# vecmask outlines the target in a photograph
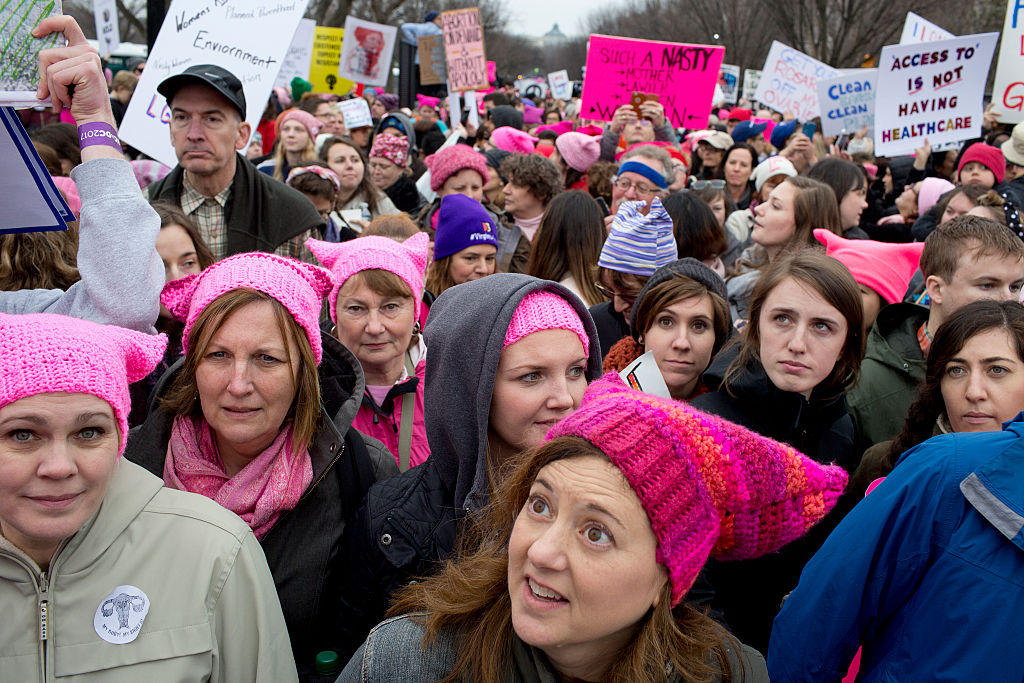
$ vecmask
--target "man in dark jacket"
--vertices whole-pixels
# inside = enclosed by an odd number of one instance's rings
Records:
[[[204,240],[218,260],[235,253],[266,251],[314,262],[304,243],[309,237],[322,238],[324,221],[310,201],[299,192],[259,172],[237,152],[247,145],[251,130],[246,120],[246,104],[241,81],[230,72],[215,65],[197,65],[164,80],[157,91],[166,98],[171,111],[170,136],[179,163],[166,177],[146,188],[150,200],[176,204],[195,221]]]

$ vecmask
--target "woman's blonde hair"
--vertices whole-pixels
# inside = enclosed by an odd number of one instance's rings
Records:
[[[504,683],[510,670],[514,635],[507,578],[509,541],[516,518],[528,498],[532,484],[543,467],[556,461],[587,456],[608,457],[585,439],[563,435],[522,454],[513,464],[511,472],[493,494],[491,504],[468,519],[461,537],[459,558],[448,561],[437,575],[409,585],[398,591],[388,616],[426,611],[424,644],[433,641],[442,630],[454,631],[458,640],[458,653],[454,668],[442,683],[470,680],[482,683]],[[659,600],[638,623],[636,635],[618,656],[602,680],[625,683],[666,680],[666,665],[685,681],[733,680],[726,647],[738,652],[739,646],[718,623],[684,603],[671,608],[671,585],[667,582]]]
[[[286,153],[284,147],[283,141],[279,138],[277,146],[273,156],[274,167],[273,178],[283,182],[286,179],[283,172],[286,161]],[[307,134],[308,140],[306,147],[301,151],[301,161],[304,163],[309,162],[318,161],[314,137],[310,135],[308,129],[305,129]]]
[[[293,429],[291,448],[298,452],[308,448],[321,424],[321,407],[320,388],[316,361],[308,338],[291,314],[282,304],[268,294],[249,288],[239,288],[225,293],[206,306],[200,313],[188,334],[188,349],[183,366],[175,377],[167,393],[159,403],[174,416],[203,416],[196,375],[213,337],[228,318],[242,308],[252,303],[271,302],[278,329],[286,343],[286,361],[291,369],[298,366],[297,376],[293,383],[295,394],[285,420],[292,423]],[[292,358],[289,341],[298,349],[298,358]]]
[[[71,222],[67,231],[54,231],[8,234],[0,234],[0,291],[15,291],[23,289],[58,289],[65,290],[81,279],[77,266],[78,222]]]

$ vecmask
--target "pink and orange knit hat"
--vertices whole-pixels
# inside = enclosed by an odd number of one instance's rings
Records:
[[[88,321],[54,314],[28,314],[16,315],[0,314],[0,408],[25,397],[46,393],[81,393],[96,396],[111,405],[120,430],[119,456],[123,453],[128,435],[128,417],[130,410],[129,384],[147,376],[162,359],[167,343],[166,335],[150,335],[118,327],[101,325]]]
[[[334,243],[311,239],[307,240],[305,244],[322,265],[329,269],[336,280],[328,296],[331,320],[337,322],[336,308],[339,290],[352,275],[365,270],[378,269],[394,273],[409,286],[413,293],[415,319],[419,321],[424,287],[424,272],[427,265],[429,253],[429,238],[426,232],[419,232],[403,242],[379,236],[366,236],[345,242]]]
[[[921,254],[925,246],[924,242],[908,243],[887,243],[870,240],[849,240],[824,229],[815,229],[813,233],[816,239],[825,245],[827,254],[843,263],[851,273],[857,283],[873,289],[887,303],[895,303],[902,300],[911,279],[919,266]]]
[[[581,342],[585,356],[589,358],[589,339],[579,315],[568,300],[549,290],[535,290],[522,299],[513,314],[503,344],[503,348],[508,346],[535,332],[551,329],[564,329],[575,333]]]
[[[788,446],[680,402],[664,399],[632,390],[613,372],[588,386],[579,409],[556,424],[545,437],[574,436],[584,438],[607,455],[622,472],[645,509],[658,542],[656,560],[668,569],[674,607],[686,595],[709,556],[722,560],[744,560],[767,554],[802,536],[835,505],[847,482],[847,473],[839,466],[819,464]]]
[[[322,360],[322,344],[319,322],[322,301],[334,285],[333,275],[325,269],[293,259],[264,252],[252,252],[232,256],[217,262],[202,272],[166,284],[161,294],[161,302],[177,320],[185,322],[182,339],[183,349],[187,353],[191,328],[205,307],[224,294],[235,289],[248,288],[270,295],[286,308],[306,334],[317,363]]]
[[[408,164],[409,145],[408,140],[405,136],[396,136],[388,134],[380,134],[375,137],[368,158],[383,158],[388,160],[402,168],[406,168]]]

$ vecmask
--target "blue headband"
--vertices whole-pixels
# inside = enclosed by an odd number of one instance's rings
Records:
[[[630,172],[638,174],[649,180],[661,189],[665,189],[669,186],[663,175],[659,173],[646,164],[640,162],[629,160],[622,164],[619,169],[618,174],[620,177],[623,173]]]

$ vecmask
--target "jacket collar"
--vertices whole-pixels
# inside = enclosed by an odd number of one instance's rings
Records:
[[[1005,449],[986,462],[961,482],[960,489],[970,504],[993,526],[1020,549],[1024,551],[1024,478],[1020,475],[1024,467],[1024,411],[1004,425],[1004,431],[1013,432],[1017,438]]]

